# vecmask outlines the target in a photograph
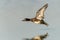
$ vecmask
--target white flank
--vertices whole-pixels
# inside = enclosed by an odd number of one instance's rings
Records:
[[[40,36],[36,36],[36,37],[33,38],[36,39],[41,40]]]
[[[36,21],[33,23],[39,24],[40,22],[41,21]]]

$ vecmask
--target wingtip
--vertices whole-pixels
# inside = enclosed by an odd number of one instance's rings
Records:
[[[44,3],[47,5],[48,5],[48,3]]]
[[[48,3],[44,4],[47,6],[48,6]]]
[[[45,34],[48,35],[48,32]]]
[[[48,3],[45,4],[48,5]]]

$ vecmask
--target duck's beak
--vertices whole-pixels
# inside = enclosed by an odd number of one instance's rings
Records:
[[[27,21],[25,19],[21,21]]]

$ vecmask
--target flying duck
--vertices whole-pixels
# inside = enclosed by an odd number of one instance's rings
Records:
[[[44,13],[48,6],[48,3],[47,3],[39,9],[36,13],[36,16],[33,18],[26,18],[23,20],[21,21],[30,21],[37,24],[43,24],[47,26],[49,25],[44,21]]]
[[[47,33],[43,35],[39,35],[29,39],[30,38],[26,38],[23,40],[44,40],[48,35],[48,33]]]

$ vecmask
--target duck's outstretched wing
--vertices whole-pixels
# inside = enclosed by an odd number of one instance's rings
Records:
[[[43,39],[46,38],[48,35],[48,33],[45,34],[40,36],[42,40]]]
[[[48,6],[48,3],[45,4],[45,5],[36,12],[36,18],[40,20],[44,19],[44,12]]]

